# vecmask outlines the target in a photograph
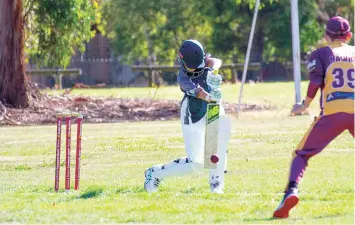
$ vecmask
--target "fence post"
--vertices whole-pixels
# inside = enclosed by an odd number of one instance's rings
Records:
[[[53,75],[55,79],[55,86],[57,85],[59,90],[61,90],[63,88],[62,85],[62,74],[58,71],[54,74]]]
[[[237,75],[237,70],[233,68],[231,68],[232,76],[231,80],[232,84],[236,84],[238,80]]]
[[[148,70],[148,83],[149,87],[153,87],[153,70],[154,69],[150,68]]]

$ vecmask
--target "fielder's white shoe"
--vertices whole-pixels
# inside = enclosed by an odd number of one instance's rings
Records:
[[[145,170],[145,181],[144,186],[145,190],[149,193],[156,192],[161,181],[162,180],[153,176],[153,168],[149,168]]]
[[[211,189],[211,193],[220,194],[224,194],[223,188],[221,184],[218,180],[213,180],[210,184]]]

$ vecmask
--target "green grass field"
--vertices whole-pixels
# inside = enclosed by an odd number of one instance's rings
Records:
[[[249,102],[265,102],[277,105],[281,110],[244,113],[238,120],[232,115],[233,131],[229,147],[229,172],[226,176],[226,194],[219,196],[210,194],[209,190],[207,174],[164,180],[158,193],[148,194],[143,190],[144,169],[158,163],[163,163],[185,155],[179,121],[146,122],[103,124],[84,124],[82,161],[81,188],[78,192],[73,191],[68,194],[64,192],[64,176],[61,177],[61,193],[54,193],[55,126],[7,127],[0,128],[0,223],[51,224],[144,223],[175,224],[211,224],[215,223],[234,224],[354,224],[354,149],[353,140],[347,132],[341,135],[318,156],[310,160],[304,179],[300,186],[300,203],[287,220],[271,220],[272,213],[279,203],[287,178],[291,153],[313,120],[309,116],[297,117],[289,117],[288,113],[293,101],[293,83],[274,84],[246,85],[245,100]],[[76,90],[73,94],[97,95],[106,96],[110,95],[130,97],[149,96],[143,94],[149,89]],[[163,93],[170,93],[166,98],[177,99],[181,96],[176,87],[159,89],[160,98],[164,98]],[[229,84],[225,89],[226,99],[237,99],[239,89]],[[64,175],[64,163],[60,173]]]
[[[280,82],[278,83],[265,83],[245,84],[243,90],[243,102],[254,104],[265,104],[278,106],[282,108],[290,108],[290,106],[294,101],[294,82]],[[110,97],[108,96],[126,98],[153,98],[158,99],[181,100],[181,93],[178,86],[166,86],[168,87],[152,88],[117,88],[83,89],[75,89],[70,93],[73,95],[93,96]],[[225,102],[237,103],[239,97],[240,83],[236,84],[227,84],[223,85],[223,98]],[[307,89],[308,83],[303,81],[301,84],[301,90],[304,94]],[[65,91],[51,91],[46,91],[50,94],[60,94]]]

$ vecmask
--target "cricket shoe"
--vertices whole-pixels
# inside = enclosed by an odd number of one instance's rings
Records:
[[[289,212],[292,208],[296,206],[299,201],[298,192],[299,191],[295,188],[290,188],[285,194],[279,206],[274,212],[273,217],[276,218],[282,219],[283,218],[288,218],[289,214]]]
[[[218,180],[214,180],[210,183],[211,193],[218,194],[224,194],[223,188],[221,184]]]
[[[162,179],[160,179],[156,177],[153,176],[154,169],[153,167],[145,170],[145,179],[144,188],[148,193],[152,193],[157,191],[159,185]]]

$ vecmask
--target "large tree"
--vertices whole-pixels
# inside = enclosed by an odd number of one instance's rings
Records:
[[[84,42],[89,40],[93,35],[92,27],[95,23],[99,23],[100,17],[98,4],[98,0],[62,0],[58,1],[48,0],[2,0],[0,3],[0,101],[8,106],[17,107],[26,107],[30,103],[27,94],[24,67],[25,57],[34,59],[37,65],[60,68],[68,65],[75,49],[84,49]]]
[[[24,72],[24,57],[23,48],[24,44],[23,21],[22,13],[23,14],[22,0],[2,0],[0,3],[0,102],[10,105],[20,107],[28,107],[28,97],[26,93],[25,77]]]

